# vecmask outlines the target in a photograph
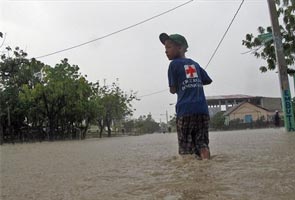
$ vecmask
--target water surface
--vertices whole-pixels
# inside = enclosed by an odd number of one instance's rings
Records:
[[[210,144],[213,160],[205,161],[200,161],[191,156],[181,157],[177,155],[177,141],[176,134],[151,134],[140,136],[92,139],[82,141],[50,142],[26,144],[4,145],[0,148],[1,173],[0,177],[1,187],[1,199],[6,200],[115,200],[139,200],[143,199],[184,200],[206,199],[211,200],[227,200],[231,199],[244,200],[259,200],[263,199],[272,200],[286,200],[295,199],[295,134],[285,133],[283,129],[265,129],[261,130],[255,130],[220,132],[210,132]]]

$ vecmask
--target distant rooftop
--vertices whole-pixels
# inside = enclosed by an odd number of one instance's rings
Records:
[[[212,96],[208,96],[206,97],[208,106],[211,107],[209,106],[217,107],[222,105],[226,105],[226,110],[228,106],[233,106],[240,103],[244,102],[248,102],[253,104],[257,106],[260,106],[271,111],[272,110],[281,110],[281,98],[279,97],[269,97],[257,96],[253,96],[240,94],[237,94],[233,95],[224,95]]]
[[[226,116],[230,114],[236,110],[240,107],[245,104],[250,104],[254,106],[264,110],[267,111],[271,111],[267,109],[258,105],[255,105],[251,103],[247,102],[242,102],[238,104],[229,108],[223,115]]]
[[[259,96],[253,96],[247,95],[237,94],[235,95],[226,95],[210,96],[206,96],[206,99],[209,100],[218,100],[233,99],[242,99],[255,98]]]

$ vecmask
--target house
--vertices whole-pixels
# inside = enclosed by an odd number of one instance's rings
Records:
[[[275,112],[277,110],[281,112],[282,111],[282,107],[281,98],[275,97],[271,97],[253,96],[238,94],[234,95],[230,95],[212,96],[208,96],[206,97],[208,105],[210,117],[212,117],[217,113],[223,111],[227,111],[232,108],[244,102],[248,102],[259,107],[265,108],[271,112]]]
[[[273,121],[274,111],[245,101],[245,102],[240,103],[231,107],[224,113],[225,119],[225,125],[229,125],[229,122],[233,120],[238,120],[243,123],[250,123],[258,120],[267,121]]]

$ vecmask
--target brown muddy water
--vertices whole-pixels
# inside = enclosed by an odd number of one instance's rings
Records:
[[[283,129],[264,129],[260,130],[234,131],[228,132],[210,132],[210,140],[211,152],[213,156],[212,160],[206,161],[200,161],[191,156],[181,157],[177,155],[177,141],[176,134],[155,134],[139,136],[96,139],[90,139],[82,141],[50,142],[28,144],[4,145],[0,147],[1,173],[1,200],[120,200],[151,200],[155,199],[172,200],[228,200],[232,199],[243,200],[295,200],[295,133],[285,133]]]

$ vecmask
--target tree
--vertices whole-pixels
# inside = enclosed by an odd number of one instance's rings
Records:
[[[108,137],[112,136],[111,135],[112,130],[111,128],[113,124],[122,120],[127,116],[132,115],[133,111],[132,110],[132,106],[131,102],[134,100],[138,100],[136,97],[136,92],[135,94],[132,90],[129,95],[121,89],[116,83],[112,83],[112,85],[111,86],[107,86],[99,87],[99,84],[97,84],[96,89],[96,101],[97,117],[98,123],[100,127],[101,132],[102,132],[102,128],[107,127]]]
[[[215,129],[222,129],[224,127],[225,119],[224,114],[223,116],[224,112],[225,111],[222,111],[217,113],[211,118],[210,122],[210,126]]]
[[[0,104],[0,117],[1,127],[5,135],[6,131],[13,142],[14,140],[15,133],[20,133],[20,129],[25,119],[25,110],[21,108],[21,103],[18,96],[21,91],[22,85],[26,84],[31,88],[39,80],[33,75],[41,70],[44,64],[34,59],[30,60],[26,58],[27,53],[22,50],[17,46],[13,51],[10,47],[6,47],[5,53],[1,55],[0,70],[0,91],[1,95]]]
[[[125,120],[123,123],[123,127],[126,132],[129,133],[133,132],[135,128],[135,120],[131,119],[132,120]]]
[[[92,94],[91,84],[79,73],[79,67],[75,65],[70,65],[67,59],[64,59],[53,68],[49,66],[45,66],[42,70],[43,77],[41,83],[32,88],[25,84],[22,87],[22,92],[20,93],[20,97],[25,105],[35,105],[33,110],[34,114],[36,112],[42,113],[43,117],[48,124],[49,132],[49,139],[53,141],[57,137],[56,133],[60,133],[59,137],[65,138],[64,132],[70,133],[79,131],[80,136],[85,137],[86,131],[93,116],[93,113],[88,99]],[[85,126],[81,125],[84,121]],[[36,119],[32,120],[36,122]]]
[[[70,138],[79,136],[84,138],[90,122],[95,115],[92,108],[93,104],[89,99],[93,95],[92,84],[87,81],[85,76],[82,76],[79,72],[79,67],[75,65],[70,65],[67,59],[63,60],[53,68],[35,59],[26,59],[27,53],[17,47],[13,50],[8,46],[5,53],[1,55],[0,70],[0,130],[9,137],[13,142],[17,133],[17,139],[22,141],[26,138],[34,138],[36,134],[43,137],[44,128],[48,130],[47,137],[51,140],[55,139]]]
[[[0,86],[0,145],[2,145],[4,141],[4,132],[3,128],[4,122],[4,115],[2,103],[3,97],[3,90]]]
[[[104,119],[106,115],[106,110],[103,104],[103,100],[99,93],[99,84],[97,83],[93,85],[94,94],[91,98],[90,100],[92,105],[92,111],[94,112],[94,116],[92,120],[93,125],[94,124],[98,124],[99,130],[99,134],[100,138],[102,138],[102,134],[105,126]]]
[[[47,139],[50,140],[62,139],[85,138],[90,123],[98,122],[100,129],[100,136],[105,126],[108,128],[108,136],[111,136],[111,127],[113,123],[118,123],[127,116],[132,114],[132,107],[131,103],[136,97],[136,93],[132,92],[128,94],[122,90],[119,86],[114,83],[110,86],[106,86],[100,87],[98,83],[93,84],[87,81],[86,76],[81,75],[78,65],[71,65],[66,58],[59,63],[52,67],[41,62],[35,59],[26,59],[27,53],[17,47],[13,50],[8,46],[5,53],[1,55],[0,68],[0,143],[2,142],[5,135],[13,141],[16,139],[21,142],[27,139],[31,139],[35,140],[36,136],[41,140]]]
[[[135,126],[138,132],[143,133],[153,133],[160,130],[160,126],[159,123],[155,122],[155,120],[153,119],[151,114],[149,114],[146,116],[144,115],[139,117],[135,122]]]
[[[295,8],[295,0],[276,0],[277,5],[278,7],[277,12],[279,17],[283,23],[280,23],[283,25],[280,26],[282,39],[286,62],[288,67],[294,65],[295,57],[295,14],[294,16]],[[242,44],[251,50],[249,52],[253,53],[257,58],[261,58],[266,61],[267,65],[265,66],[261,66],[260,69],[261,72],[266,72],[269,70],[274,70],[276,67],[276,62],[275,49],[273,40],[271,36],[267,38],[263,38],[267,33],[271,34],[273,29],[269,26],[265,28],[263,27],[258,27],[258,31],[259,35],[255,36],[251,33],[252,34],[247,34],[245,40],[242,41]],[[294,70],[288,68],[288,73],[294,73]]]
[[[168,128],[172,129],[170,130],[174,132],[176,131],[176,124],[177,118],[175,114],[170,120],[168,123]]]

